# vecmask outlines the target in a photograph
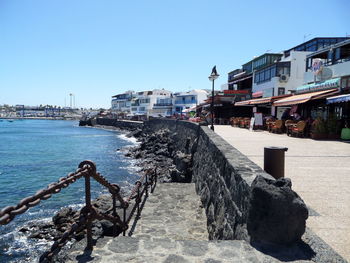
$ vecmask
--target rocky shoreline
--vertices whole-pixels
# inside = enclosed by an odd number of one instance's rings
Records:
[[[139,161],[137,164],[140,168],[141,174],[150,170],[156,170],[158,179],[158,182],[164,183],[177,182],[190,182],[192,177],[191,158],[191,154],[184,153],[175,150],[174,136],[168,129],[162,129],[155,132],[145,129],[122,129],[111,126],[105,126],[99,125],[93,127],[102,129],[115,130],[125,133],[127,137],[134,137],[140,143],[136,146],[125,149],[115,149],[124,152],[126,157],[135,159]],[[28,238],[34,240],[44,240],[50,242],[58,240],[62,237],[65,231],[69,230],[71,225],[78,220],[80,214],[80,210],[69,207],[64,207],[52,217],[52,221],[44,222],[33,222],[18,230]],[[113,236],[113,224],[107,220],[93,221],[93,238],[96,240],[105,236]],[[92,202],[93,207],[103,214],[112,215],[112,200],[111,195],[101,195]],[[71,242],[73,244],[85,238],[85,230],[81,229],[74,236]],[[63,260],[67,245],[57,258],[57,261]],[[121,205],[117,204],[119,208],[118,214],[122,215]],[[116,234],[120,234],[122,231],[119,227]],[[126,196],[130,193],[122,192],[122,196]]]

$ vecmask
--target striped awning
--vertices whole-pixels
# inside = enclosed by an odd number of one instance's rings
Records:
[[[327,90],[315,92],[308,93],[296,95],[291,96],[283,99],[277,100],[273,103],[273,106],[287,106],[305,103],[306,102],[312,100],[324,98],[339,93],[339,89],[330,89],[332,90]]]
[[[345,95],[340,95],[327,98],[327,104],[338,103],[350,101],[350,94],[343,94]]]
[[[261,104],[270,104],[275,101],[279,99],[291,96],[291,94],[285,94],[283,95],[276,96],[261,98],[248,100],[244,101],[236,102],[235,105],[236,106],[258,105]]]
[[[239,106],[252,105],[263,104],[267,104],[271,102],[272,98],[273,97],[268,97],[264,98],[254,99],[248,100],[237,102],[236,101],[235,106]]]

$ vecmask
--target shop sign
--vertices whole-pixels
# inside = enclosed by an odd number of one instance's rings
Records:
[[[249,94],[249,90],[224,90],[224,94],[226,95],[230,95],[233,94],[231,95],[242,94]]]
[[[339,87],[340,78],[334,78],[336,79],[332,79],[324,81],[319,83],[315,83],[302,86],[297,88],[296,92],[297,94],[311,92],[325,90]]]
[[[313,59],[312,68],[312,72],[313,70],[314,75],[318,75],[322,72],[323,68],[323,61],[320,59]]]

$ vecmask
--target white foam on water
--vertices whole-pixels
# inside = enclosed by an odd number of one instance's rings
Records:
[[[117,137],[123,140],[130,142],[135,145],[139,144],[139,143],[135,137],[127,137],[126,134],[118,134]]]

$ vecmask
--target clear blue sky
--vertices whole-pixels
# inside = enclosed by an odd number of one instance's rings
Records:
[[[341,36],[350,35],[349,1],[345,0],[292,1],[252,0],[239,1],[229,0],[173,0],[95,1],[81,0],[0,0],[0,103],[33,105],[46,104],[64,106],[65,98],[69,105],[68,93],[73,93],[76,97],[76,105],[80,107],[110,107],[111,96],[129,90],[141,91],[162,88],[174,91],[185,91],[191,89],[212,88],[207,78],[215,64],[221,77],[215,82],[218,88],[227,81],[227,73],[253,58],[266,52],[279,52],[302,43],[306,34],[306,40],[320,36]]]

